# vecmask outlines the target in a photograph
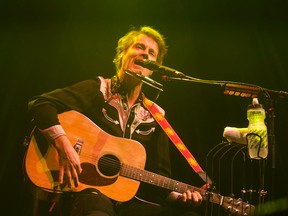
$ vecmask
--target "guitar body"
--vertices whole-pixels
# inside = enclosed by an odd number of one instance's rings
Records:
[[[25,159],[25,171],[30,181],[36,186],[45,190],[58,193],[71,191],[78,192],[87,188],[94,188],[100,191],[104,194],[112,199],[119,201],[126,201],[131,199],[137,192],[140,182],[132,179],[123,177],[119,175],[122,164],[131,165],[140,169],[145,169],[146,153],[144,147],[136,141],[128,139],[112,136],[101,129],[88,118],[76,111],[69,111],[58,115],[61,124],[65,131],[67,136],[78,153],[80,157],[81,166],[83,170],[79,177],[80,182],[79,186],[70,188],[66,185],[60,185],[58,181],[59,167],[58,160],[58,156],[55,148],[49,143],[46,140],[36,128],[34,131],[31,140],[29,144]]]

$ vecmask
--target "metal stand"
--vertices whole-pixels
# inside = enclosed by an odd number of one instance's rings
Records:
[[[275,116],[274,113],[274,108],[273,106],[274,102],[271,97],[271,96],[275,97],[279,97],[283,98],[288,99],[288,92],[282,91],[278,91],[272,90],[255,85],[244,83],[225,81],[205,80],[192,77],[188,76],[183,73],[170,68],[167,68],[170,70],[168,72],[172,75],[173,70],[179,73],[181,73],[181,77],[174,77],[164,76],[162,77],[164,81],[186,81],[196,83],[200,83],[213,85],[217,85],[223,88],[223,93],[227,95],[239,96],[247,98],[248,97],[253,97],[251,98],[258,97],[264,95],[266,100],[269,104],[267,112],[268,112],[268,119],[270,120],[268,126],[268,145],[269,153],[271,160],[271,199],[274,199],[275,188],[276,162],[275,146],[274,123]],[[264,189],[264,165],[266,164],[266,160],[263,160],[260,168],[261,174],[259,194],[259,203],[263,203],[265,197],[267,193]],[[158,72],[161,72],[161,68],[158,68]],[[164,70],[165,74],[167,74],[167,70]]]

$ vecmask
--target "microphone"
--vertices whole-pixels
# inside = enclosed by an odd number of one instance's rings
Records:
[[[178,71],[172,68],[171,68],[161,65],[154,61],[148,60],[141,61],[139,60],[135,60],[134,63],[148,69],[153,71],[155,72],[159,72],[164,74],[165,75],[177,77],[186,77],[186,75],[181,72]]]

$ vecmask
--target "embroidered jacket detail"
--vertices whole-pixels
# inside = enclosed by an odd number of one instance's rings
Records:
[[[153,127],[149,130],[145,131],[138,130],[140,129],[138,129],[134,131],[138,134],[144,135],[148,135],[153,132],[155,131],[155,127]]]
[[[107,115],[107,110],[103,108],[102,111],[103,114],[106,119],[111,122],[115,124],[116,126],[117,124],[118,126],[119,122],[120,121],[116,120],[113,119]]]
[[[138,101],[128,110],[127,97],[118,93],[112,94],[111,89],[114,85],[119,86],[115,80],[117,78],[109,79],[104,79],[103,77],[99,77],[101,81],[100,91],[102,92],[106,101],[109,105],[117,110],[119,119],[115,119],[115,115],[113,118],[108,114],[107,110],[103,108],[102,112],[105,118],[110,122],[116,125],[120,125],[123,132],[127,137],[131,138],[134,132],[139,135],[145,136],[149,135],[155,131],[155,127],[154,124],[155,120],[149,111],[143,106],[141,97],[139,97]],[[160,109],[164,116],[164,110],[156,104]],[[112,84],[112,82],[116,82],[116,84]]]

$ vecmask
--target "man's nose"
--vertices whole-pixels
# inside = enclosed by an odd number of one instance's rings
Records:
[[[146,53],[142,53],[144,54],[141,54],[144,59],[148,59],[148,54]]]
[[[144,59],[148,59],[148,54],[144,53],[142,55]]]

